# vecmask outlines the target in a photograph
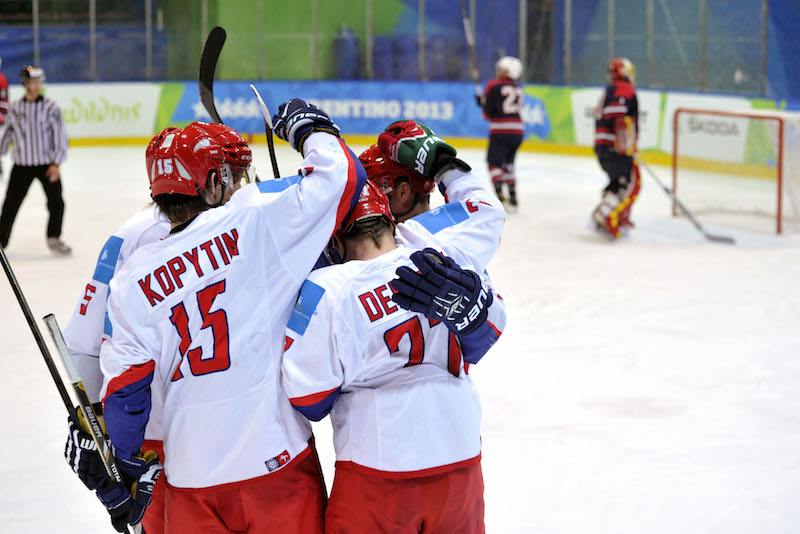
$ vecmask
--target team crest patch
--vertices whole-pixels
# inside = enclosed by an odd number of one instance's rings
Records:
[[[288,463],[291,458],[288,451],[284,451],[276,457],[266,461],[265,464],[269,472],[272,472],[282,467]]]
[[[306,280],[302,286],[294,309],[287,326],[291,330],[300,335],[304,334],[313,315],[325,291],[322,287],[308,280]]]

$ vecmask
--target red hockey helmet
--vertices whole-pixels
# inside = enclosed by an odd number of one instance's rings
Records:
[[[342,234],[346,234],[356,222],[372,217],[379,216],[383,216],[394,226],[395,220],[392,214],[389,200],[376,183],[368,179],[355,205],[343,222],[340,228]]]
[[[628,81],[631,83],[635,83],[635,68],[631,61],[623,57],[619,57],[612,59],[608,64],[607,71],[610,82],[623,80]]]
[[[415,194],[420,197],[429,195],[435,189],[435,184],[432,179],[426,178],[415,170],[392,161],[375,143],[358,157],[365,169],[369,181],[375,182],[384,194],[389,198],[393,192],[398,179],[404,178],[408,180]]]
[[[145,157],[146,163],[146,170],[148,174],[148,177],[154,176],[154,169],[156,149],[162,142],[167,134],[179,131],[179,128],[173,127],[167,127],[160,132],[154,137],[150,141],[146,149]]]
[[[236,131],[225,125],[213,123],[195,122],[182,129],[164,130],[154,137],[146,151],[146,161],[152,196],[168,193],[196,196],[206,187],[206,183],[212,171],[216,173],[224,183],[229,184],[235,171],[246,172],[252,161],[252,153],[246,142]]]

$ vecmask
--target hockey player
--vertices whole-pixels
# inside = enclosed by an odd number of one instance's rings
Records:
[[[101,343],[111,337],[111,325],[106,319],[106,307],[109,281],[138,247],[159,241],[169,234],[170,224],[154,205],[135,214],[114,231],[100,252],[92,279],[87,283],[76,306],[72,317],[64,329],[64,337],[83,382],[90,400],[98,413],[102,414],[102,406],[99,402],[99,394],[103,379],[99,361]],[[69,465],[90,490],[96,490],[101,501],[109,500],[103,493],[118,490],[109,487],[105,470],[93,440],[86,429],[76,427],[70,419],[70,430],[65,449],[65,457]],[[163,476],[155,483],[151,505],[146,510],[142,523],[147,534],[162,534],[164,530],[164,490],[165,480]],[[163,454],[160,403],[154,399],[142,446],[143,450],[154,450],[162,460]],[[178,129],[169,127],[153,138],[146,150],[146,164],[149,169],[154,163],[155,150],[166,135]]]
[[[237,192],[227,204],[217,207],[250,162],[250,149],[237,133],[221,125],[196,123],[165,137],[156,150],[154,166],[148,171],[153,199],[171,222],[171,235],[161,242],[140,247],[111,281],[107,313],[114,333],[101,349],[105,419],[116,458],[130,488],[137,482],[134,509],[157,468],[157,460],[141,449],[152,396],[162,395],[166,484],[166,533],[241,532],[321,533],[325,490],[308,422],[293,410],[281,386],[279,371],[284,333],[298,290],[320,252],[354,203],[365,181],[364,169],[338,136],[338,129],[324,112],[298,98],[282,105],[274,118],[275,134],[304,155],[303,175],[249,185]]]
[[[0,128],[4,124],[6,116],[8,112],[8,81],[6,76],[0,71]],[[0,59],[0,66],[2,66],[2,59]]]
[[[416,218],[430,212],[430,194],[437,187],[432,177],[426,177],[413,169],[392,161],[376,144],[367,149],[359,157],[366,171],[368,179],[377,185],[389,200],[392,214],[398,223],[404,223],[408,221],[423,222],[433,217],[429,216],[418,219]],[[502,316],[505,322],[505,303],[501,296],[495,291],[487,273],[483,272],[482,278],[492,294],[492,315]],[[446,202],[468,200],[469,190],[456,189],[455,191],[448,191],[441,182],[439,186]],[[399,231],[395,238],[402,244],[412,247],[420,243],[404,242],[404,238],[409,234]],[[438,208],[443,212],[457,207],[446,205]],[[467,194],[464,198],[458,198],[461,193]]]
[[[483,110],[485,118],[489,120],[489,145],[487,157],[489,173],[497,195],[502,202],[507,201],[503,191],[503,183],[507,186],[509,204],[515,208],[518,204],[514,164],[516,153],[523,139],[524,133],[524,125],[520,113],[524,100],[524,91],[518,82],[523,70],[521,61],[514,57],[506,56],[499,59],[496,65],[496,78],[487,83],[484,94],[477,95],[477,99]]]
[[[601,98],[599,107],[596,111],[595,149],[600,165],[609,176],[609,183],[603,191],[602,200],[593,213],[593,220],[598,230],[612,239],[621,237],[623,230],[634,226],[630,219],[630,212],[642,185],[638,166],[633,156],[637,148],[638,104],[635,89],[635,68],[628,59],[619,57],[613,59],[608,63],[607,70],[609,85]]]
[[[412,166],[421,147],[428,148],[422,175],[434,177],[456,196],[470,199],[449,204],[401,224],[395,229],[388,200],[372,180],[339,231],[345,259],[356,260],[314,271],[303,286],[289,324],[282,367],[284,384],[295,408],[314,421],[331,412],[337,461],[335,478],[326,516],[326,532],[335,534],[372,532],[483,533],[483,485],[480,464],[480,406],[476,391],[464,368],[473,348],[486,344],[504,325],[492,326],[494,318],[488,316],[492,297],[474,272],[482,272],[498,245],[505,213],[497,198],[455,158],[455,151],[424,127],[409,121],[391,126],[378,143],[403,164]],[[407,296],[435,293],[439,298],[424,299],[436,321],[398,306],[393,286],[403,287]],[[438,274],[438,283],[422,287],[429,271]]]

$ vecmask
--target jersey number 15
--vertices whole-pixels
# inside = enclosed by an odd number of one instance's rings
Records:
[[[227,313],[221,308],[212,312],[210,310],[217,296],[225,292],[227,282],[223,279],[206,287],[197,293],[197,302],[202,320],[201,330],[210,327],[213,340],[213,350],[211,356],[204,357],[202,347],[188,350],[192,343],[192,339],[189,329],[189,320],[185,305],[181,302],[172,308],[172,314],[169,319],[175,327],[181,339],[179,347],[181,358],[187,357],[192,375],[199,376],[228,369],[230,365]],[[172,382],[183,378],[179,365],[172,377]]]

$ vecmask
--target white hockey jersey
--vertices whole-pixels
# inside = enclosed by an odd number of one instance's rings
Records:
[[[320,419],[333,404],[331,412],[337,463],[346,462],[380,476],[403,478],[435,474],[479,462],[481,446],[480,432],[481,412],[478,395],[464,368],[459,340],[443,324],[398,307],[391,299],[392,290],[389,284],[401,264],[415,268],[409,257],[415,250],[430,246],[452,257],[461,267],[482,273],[498,246],[506,212],[495,196],[473,175],[452,170],[441,181],[450,200],[460,198],[397,226],[397,249],[368,261],[355,260],[314,271],[304,285],[287,328],[287,338],[282,367],[284,385],[294,407],[313,419]],[[488,318],[499,332],[504,328],[505,314],[502,305]]]
[[[170,224],[154,205],[140,211],[128,219],[115,230],[106,242],[100,252],[92,278],[84,287],[71,318],[63,330],[63,335],[84,384],[88,397],[93,404],[99,402],[99,394],[103,379],[99,364],[100,344],[111,336],[111,325],[107,318],[106,305],[108,294],[108,285],[111,279],[138,247],[163,239],[169,233]]]
[[[363,167],[340,139],[326,133],[314,133],[304,142],[306,175],[248,185],[235,193],[226,205],[200,213],[186,228],[156,244],[140,247],[112,280],[108,309],[114,335],[102,347],[100,361],[105,379],[101,393],[104,400],[106,424],[117,455],[123,457],[137,453],[149,409],[150,389],[163,392],[165,473],[173,487],[202,488],[259,477],[280,469],[308,447],[311,426],[291,406],[279,380],[284,334],[299,289],[331,235],[355,201],[366,179]]]

